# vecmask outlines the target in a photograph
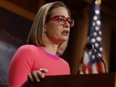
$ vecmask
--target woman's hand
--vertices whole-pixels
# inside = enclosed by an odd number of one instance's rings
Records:
[[[45,78],[45,73],[47,73],[49,71],[43,68],[40,69],[35,71],[33,71],[33,72],[28,74],[28,80],[34,82],[32,81],[40,82],[40,79]]]

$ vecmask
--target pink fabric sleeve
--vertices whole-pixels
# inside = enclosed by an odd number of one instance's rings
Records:
[[[24,48],[23,46],[19,48],[13,57],[10,64],[9,69],[9,76],[8,83],[8,87],[22,87],[22,86],[27,80],[27,76],[28,74],[31,70],[32,62],[33,60],[31,58],[31,54],[32,54],[28,46],[27,48],[26,45]]]

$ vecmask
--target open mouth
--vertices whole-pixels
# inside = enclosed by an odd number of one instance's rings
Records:
[[[66,36],[69,34],[69,31],[67,30],[65,30],[61,33]]]

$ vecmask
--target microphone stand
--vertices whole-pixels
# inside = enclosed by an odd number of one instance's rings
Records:
[[[92,50],[96,57],[101,61],[102,61],[103,65],[104,65],[105,73],[107,73],[106,69],[106,65],[103,59],[94,51],[93,46],[90,42],[88,45],[87,43],[87,49]]]

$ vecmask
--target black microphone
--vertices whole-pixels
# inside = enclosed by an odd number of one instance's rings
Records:
[[[91,50],[92,48],[93,50],[93,45],[91,43],[87,43],[87,49]]]
[[[105,73],[107,73],[106,70],[106,65],[103,59],[94,51],[94,47],[91,43],[87,43],[87,46],[86,46],[88,50],[92,50],[95,55],[96,57],[97,55],[97,58],[101,61],[102,61],[103,64],[105,69]]]

